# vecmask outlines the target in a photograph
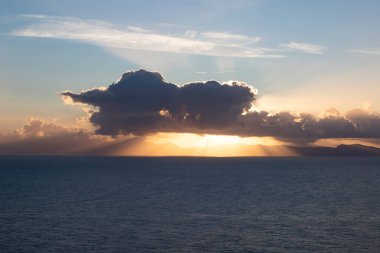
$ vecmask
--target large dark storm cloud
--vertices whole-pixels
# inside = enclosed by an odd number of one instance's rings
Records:
[[[64,92],[63,96],[71,98],[74,102],[91,105],[97,108],[90,117],[90,121],[98,127],[97,133],[108,135],[130,134],[141,135],[156,132],[186,132],[216,134],[230,134],[242,136],[270,136],[282,139],[295,139],[313,140],[321,138],[380,138],[380,118],[378,114],[372,114],[359,109],[351,111],[343,116],[335,115],[322,118],[318,118],[309,114],[295,114],[288,112],[284,112],[272,114],[264,111],[249,111],[255,99],[255,90],[246,84],[239,82],[224,84],[214,81],[188,83],[182,86],[166,82],[160,74],[142,70],[125,73],[119,81],[104,89],[95,89],[78,93]]]
[[[125,73],[119,81],[109,86],[106,90],[96,89],[79,93],[64,92],[63,95],[72,98],[73,101],[87,104],[97,107],[98,111],[92,114],[90,121],[99,126],[98,133],[111,135],[124,134],[143,134],[151,132],[168,131],[182,132],[195,131],[208,131],[224,129],[236,123],[241,114],[250,108],[254,98],[254,90],[247,85],[236,82],[229,84],[224,84],[214,81],[190,83],[180,87],[174,84],[167,83],[160,74],[142,70]]]

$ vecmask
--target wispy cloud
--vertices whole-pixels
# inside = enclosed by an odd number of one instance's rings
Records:
[[[31,24],[17,30],[12,31],[12,35],[17,36],[50,38],[65,39],[94,44],[104,47],[111,48],[119,48],[156,51],[204,55],[219,56],[257,58],[277,58],[285,56],[274,50],[267,48],[254,47],[252,44],[258,42],[260,38],[258,37],[227,33],[226,32],[188,31],[184,34],[169,34],[134,26],[124,27],[119,27],[108,22],[96,20],[86,20],[77,18],[39,15],[24,15],[24,17],[31,20]]]
[[[224,32],[202,32],[201,35],[206,38],[217,40],[228,41],[238,41],[246,43],[255,43],[259,41],[260,41],[261,38],[252,36],[252,37],[244,35],[228,33]]]
[[[214,71],[210,72],[200,71],[194,72],[197,74],[221,74],[236,73],[240,71],[234,70],[229,70],[227,71]]]
[[[285,48],[288,50],[295,51],[312,54],[323,54],[326,50],[326,48],[322,46],[318,45],[305,43],[295,42],[289,42],[291,43],[281,44],[280,47]]]
[[[380,48],[368,48],[364,49],[352,49],[348,50],[349,52],[356,53],[371,55],[380,55]]]

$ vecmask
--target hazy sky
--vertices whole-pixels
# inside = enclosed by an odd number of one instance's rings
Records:
[[[110,84],[118,80],[124,72],[141,68],[160,72],[167,81],[178,85],[201,80],[215,80],[220,81],[239,80],[258,89],[256,105],[259,109],[274,112],[284,111],[313,113],[319,115],[326,109],[334,107],[343,112],[358,107],[380,111],[380,34],[378,30],[380,22],[380,2],[376,0],[356,1],[342,0],[326,1],[281,0],[223,1],[127,1],[67,0],[63,1],[41,0],[30,1],[12,0],[2,0],[0,6],[0,131],[10,131],[20,127],[31,116],[69,126],[79,125],[78,118],[85,115],[80,107],[68,106],[62,102],[60,92],[67,90],[76,92]]]

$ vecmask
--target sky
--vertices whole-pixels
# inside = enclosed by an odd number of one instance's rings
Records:
[[[357,1],[344,0],[328,1],[268,0],[202,1],[101,1],[3,0],[0,5],[0,144],[39,140],[64,133],[91,139],[95,144],[120,141],[130,143],[131,136],[142,138],[153,145],[193,143],[190,148],[199,148],[200,142],[211,148],[222,143],[249,145],[315,144],[332,145],[349,141],[377,145],[380,107],[380,35],[377,31],[380,23],[380,2],[375,0]],[[151,105],[152,101],[163,101],[153,92],[144,92],[156,89],[171,100],[176,99],[176,103]],[[159,115],[159,124],[142,117],[153,112]],[[121,90],[116,98],[109,87],[113,82]],[[123,73],[140,76],[123,81]],[[269,122],[280,125],[274,130],[264,126]],[[97,91],[97,97],[88,98],[86,91]],[[168,84],[172,85],[172,92],[166,92]],[[150,78],[156,76],[158,72],[160,77],[153,82]],[[193,104],[204,105],[198,111]],[[2,144],[5,150],[11,150],[9,145]],[[193,88],[196,95],[187,95]],[[127,96],[134,103],[125,103]],[[217,82],[207,84],[211,79]],[[132,114],[139,118],[128,117]]]

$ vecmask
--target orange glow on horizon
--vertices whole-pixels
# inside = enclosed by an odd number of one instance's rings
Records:
[[[203,148],[219,146],[244,144],[245,145],[269,145],[271,146],[284,144],[271,137],[244,137],[229,135],[216,135],[204,134],[204,135],[188,133],[156,133],[158,134],[151,135],[145,138],[147,142],[158,144],[171,143],[178,146],[182,148]]]
[[[282,145],[282,143],[273,138],[265,137],[249,137],[245,138],[237,136],[213,135],[202,135],[186,133],[159,133],[143,138],[136,138],[135,142],[126,141],[126,146],[122,145],[110,155],[141,156],[199,156],[222,157],[255,156],[295,156],[296,154],[288,148]]]

